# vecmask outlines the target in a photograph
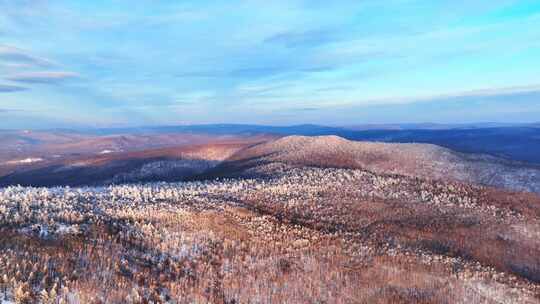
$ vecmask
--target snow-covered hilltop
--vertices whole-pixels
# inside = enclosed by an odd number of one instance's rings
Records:
[[[394,144],[375,142],[361,142],[351,141],[335,136],[320,136],[316,137],[296,136],[289,136],[245,149],[236,154],[230,159],[236,167],[244,169],[248,167],[255,167],[262,163],[282,163],[290,165],[363,169],[384,174],[395,174],[421,178],[447,181],[452,180],[479,184],[520,191],[527,191],[540,193],[540,166],[531,165],[509,161],[485,155],[469,154],[458,153],[438,146],[427,144]]]

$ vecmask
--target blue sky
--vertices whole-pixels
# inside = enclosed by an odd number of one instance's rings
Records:
[[[88,1],[0,0],[0,128],[26,128],[84,126],[115,126],[214,123],[236,123],[283,124],[316,123],[334,125],[421,122],[459,123],[488,121],[523,122],[539,121],[540,109],[540,2],[524,0],[465,1],[361,0],[347,1],[298,0],[192,1]]]

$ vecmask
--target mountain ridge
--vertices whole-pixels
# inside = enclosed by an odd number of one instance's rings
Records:
[[[295,135],[284,137],[239,150],[223,163],[219,169],[223,171],[234,171],[234,167],[241,167],[245,170],[250,167],[257,167],[260,162],[267,163],[280,162],[292,165],[363,169],[385,174],[395,174],[421,178],[459,181],[504,188],[519,191],[540,192],[540,166],[505,160],[488,155],[468,154],[457,152],[436,145],[415,143],[393,143],[352,141],[336,136],[328,136],[308,137]]]

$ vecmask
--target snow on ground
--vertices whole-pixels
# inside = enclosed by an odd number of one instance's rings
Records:
[[[25,158],[27,159],[15,160],[14,160],[6,162],[8,164],[29,164],[43,161],[43,159],[41,158]]]
[[[0,304],[14,304],[16,303],[9,300],[7,299],[9,298],[8,295],[2,292],[0,292]]]

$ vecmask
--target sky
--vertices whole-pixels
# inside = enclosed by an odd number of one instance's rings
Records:
[[[136,1],[104,0],[82,1],[0,0],[0,128],[102,127],[220,123],[239,123],[285,125],[312,123],[331,125],[402,123],[537,122],[540,116],[540,2],[536,0],[421,0],[334,0],[276,0],[170,1],[140,0]]]

